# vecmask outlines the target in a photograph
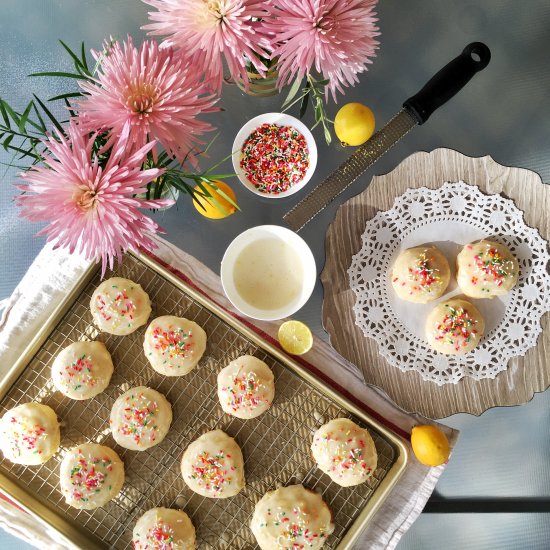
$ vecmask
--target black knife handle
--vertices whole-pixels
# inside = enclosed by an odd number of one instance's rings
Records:
[[[491,53],[488,47],[480,42],[475,42],[466,46],[460,55],[451,61],[429,80],[419,92],[405,101],[403,105],[417,120],[420,125],[426,122],[432,113],[450,99],[465,86],[476,73],[482,70],[490,63]]]

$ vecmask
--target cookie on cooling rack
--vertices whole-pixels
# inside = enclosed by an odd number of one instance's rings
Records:
[[[474,298],[491,298],[508,293],[518,283],[519,271],[519,264],[507,246],[487,239],[465,245],[457,257],[457,281],[460,288],[465,295]]]
[[[272,404],[275,392],[274,375],[265,362],[253,356],[244,355],[231,362],[219,372],[217,379],[218,387],[218,395],[222,408],[227,414],[243,419],[255,418],[267,410]]]
[[[187,374],[197,365],[205,351],[207,337],[205,331],[196,323],[187,319],[174,316],[162,316],[153,320],[146,330],[144,342],[144,353],[154,370],[166,376],[181,376]]]
[[[151,509],[146,512],[138,519],[133,530],[133,536],[132,540],[134,550],[153,550],[157,549],[192,550],[196,549],[195,540],[195,529],[189,517],[185,512],[178,510],[159,507]]]
[[[115,277],[103,281],[94,292],[90,302],[90,306],[94,322],[101,331],[116,335],[128,335],[146,323],[151,313],[151,303],[149,297],[139,284],[125,278]]]
[[[16,464],[31,465],[42,464],[51,458],[59,449],[60,441],[60,429],[58,419],[54,410],[48,406],[34,402],[30,402],[15,407],[7,411],[0,420],[0,447],[5,458]]]
[[[99,444],[87,443],[75,447],[67,451],[61,463],[60,470],[60,487],[67,504],[79,509],[93,509],[104,505],[118,495],[124,483],[124,464],[116,452],[110,448]]]
[[[438,304],[427,317],[425,328],[428,343],[438,352],[449,355],[463,354],[473,350],[479,343],[483,335],[485,326],[484,320],[478,309],[467,300],[459,299],[453,299]]]
[[[259,545],[262,550],[277,550],[283,548],[298,548],[317,549],[322,548],[328,537],[334,530],[332,514],[329,508],[318,493],[309,490],[300,485],[284,487],[267,493],[256,504],[250,527]]]
[[[76,400],[83,400],[91,398],[104,391],[109,384],[113,371],[113,365],[111,357],[104,344],[98,341],[83,341],[70,344],[57,355],[52,365],[52,380],[56,388],[67,397]]]
[[[443,295],[450,282],[450,268],[446,258],[436,246],[421,246],[404,250],[397,258],[391,270],[390,277],[393,288],[399,298],[413,303],[427,303],[434,300]]]
[[[113,437],[118,444],[131,450],[140,451],[147,449],[162,442],[169,430],[172,420],[172,408],[165,396],[153,389],[143,386],[130,389],[118,397],[112,408],[110,416],[110,426]]]
[[[203,496],[213,498],[226,498],[236,495],[245,486],[244,471],[244,463],[241,449],[235,440],[221,430],[214,430],[204,434],[188,446],[182,457],[181,468],[183,479],[190,489]]]
[[[339,418],[330,421],[319,428],[314,434],[311,448],[313,457],[320,469],[327,474],[336,483],[345,487],[361,484],[371,477],[377,466],[377,453],[375,444],[368,431],[347,418]]]

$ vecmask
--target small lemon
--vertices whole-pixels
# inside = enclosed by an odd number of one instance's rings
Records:
[[[313,336],[309,327],[300,321],[292,320],[282,323],[278,332],[278,340],[284,350],[288,353],[295,355],[300,355],[304,354],[310,350],[313,344]]]
[[[334,130],[338,138],[344,146],[348,145],[355,146],[361,145],[367,141],[373,134],[375,127],[375,118],[373,112],[366,106],[360,103],[354,102],[342,106],[335,116],[334,123]]]
[[[418,425],[412,428],[411,439],[411,443],[413,451],[416,457],[422,464],[430,466],[438,466],[444,463],[448,460],[450,453],[450,448],[448,440],[445,434],[437,427],[430,425]]]
[[[194,197],[193,205],[200,214],[211,219],[220,219],[228,217],[236,211],[236,208],[222,196],[217,191],[212,185],[205,182],[202,185],[208,190],[215,199],[217,203],[213,202],[211,198],[207,197],[200,197],[200,203]],[[236,197],[234,192],[225,182],[216,180],[213,184],[220,190],[236,202]],[[202,194],[202,189],[197,185],[194,190]]]

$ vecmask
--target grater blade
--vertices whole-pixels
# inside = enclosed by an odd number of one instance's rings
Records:
[[[361,146],[342,164],[310,193],[282,217],[294,231],[298,231],[328,205],[332,200],[346,189],[358,177],[414,127],[419,122],[404,108],[396,115],[380,130],[373,135],[365,144]]]

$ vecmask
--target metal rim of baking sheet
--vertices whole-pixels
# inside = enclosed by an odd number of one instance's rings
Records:
[[[129,254],[166,280],[264,351],[322,394],[378,432],[396,451],[396,459],[374,491],[372,495],[338,543],[337,550],[350,550],[353,545],[405,470],[409,457],[408,449],[400,437],[392,432],[353,403],[319,380],[304,368],[208,298],[151,258],[144,254]],[[55,529],[66,541],[78,547],[90,549],[101,548],[101,541],[87,534],[74,523],[63,517],[40,501],[11,477],[0,470],[0,492],[42,523]],[[100,269],[97,265],[90,265],[32,339],[14,364],[0,383],[0,401],[4,398],[52,332]]]

